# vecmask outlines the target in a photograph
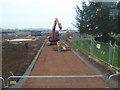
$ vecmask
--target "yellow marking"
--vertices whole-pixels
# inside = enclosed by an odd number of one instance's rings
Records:
[[[16,83],[16,81],[10,81],[11,86],[12,85],[15,85]]]
[[[99,50],[101,48],[101,44],[97,44],[96,46]]]

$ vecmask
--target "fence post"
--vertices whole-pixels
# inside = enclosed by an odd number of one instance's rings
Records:
[[[81,36],[81,44],[80,42],[81,46],[82,47],[80,47],[82,51],[83,41],[83,36]]]
[[[109,59],[108,63],[111,65],[112,65],[112,45],[110,40],[109,45]]]
[[[115,61],[114,63],[115,59],[115,54],[117,46],[115,41],[114,43],[113,50],[113,56],[112,61],[112,65],[114,65]]]
[[[93,36],[92,41],[92,55],[94,55],[94,51],[95,41]]]
[[[90,54],[92,57],[93,53],[93,39],[91,35],[91,41],[90,50]]]

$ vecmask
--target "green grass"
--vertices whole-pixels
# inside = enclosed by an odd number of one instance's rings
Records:
[[[115,67],[120,68],[120,60],[119,62],[120,55],[117,54],[120,53],[120,47],[110,47],[109,44],[98,42],[94,42],[92,45],[92,47],[91,52],[93,53],[90,53],[91,43],[91,41],[87,39],[83,39],[85,40],[76,40],[75,42],[75,46],[81,50],[83,52],[88,55],[92,55],[91,56],[96,58],[101,61],[105,63],[110,63]],[[96,45],[99,44],[101,45],[100,49],[97,48]],[[110,53],[109,51],[110,49]]]
[[[97,57],[98,58],[99,58],[105,62],[109,62],[109,49],[108,45],[99,43],[101,46],[99,50],[96,46],[98,43],[96,42],[95,41],[93,48],[93,56]]]
[[[83,53],[90,54],[90,50],[89,43],[91,43],[87,40],[81,41],[84,43],[80,43],[82,42],[78,40],[75,41],[75,46],[83,51],[85,52]]]

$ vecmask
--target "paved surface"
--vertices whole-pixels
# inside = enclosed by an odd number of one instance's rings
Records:
[[[96,75],[96,73],[95,73],[88,68],[84,63],[80,62],[80,61],[71,51],[61,52],[54,51],[52,48],[52,46],[45,46],[42,51],[42,52],[37,61],[30,75],[35,76],[64,76],[69,75],[67,76],[74,75]],[[28,79],[23,86],[23,88],[105,88],[106,86],[105,82],[100,78],[45,78],[41,79],[31,78],[32,79]]]

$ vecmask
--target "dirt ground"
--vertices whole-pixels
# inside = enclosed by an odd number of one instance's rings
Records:
[[[7,79],[7,77],[11,76],[13,72],[14,75],[23,75],[30,64],[34,57],[37,52],[37,51],[41,46],[44,40],[44,37],[40,36],[42,37],[40,37],[35,41],[31,42],[27,42],[16,44],[14,44],[7,42],[3,42],[2,47],[2,77],[5,79]],[[27,47],[26,44],[26,43],[27,43]],[[4,36],[3,38],[5,38]]]
[[[74,75],[95,75],[97,74],[92,71],[83,63],[70,51],[62,52],[58,52],[53,50],[53,46],[45,46],[42,51],[42,52],[37,61],[35,65],[33,70],[30,75],[35,76],[52,76],[64,76],[69,75],[67,76]],[[106,83],[100,78],[61,78],[51,78],[37,79],[31,78],[33,79],[28,79],[25,84],[24,84],[22,88],[103,88],[107,87]]]

